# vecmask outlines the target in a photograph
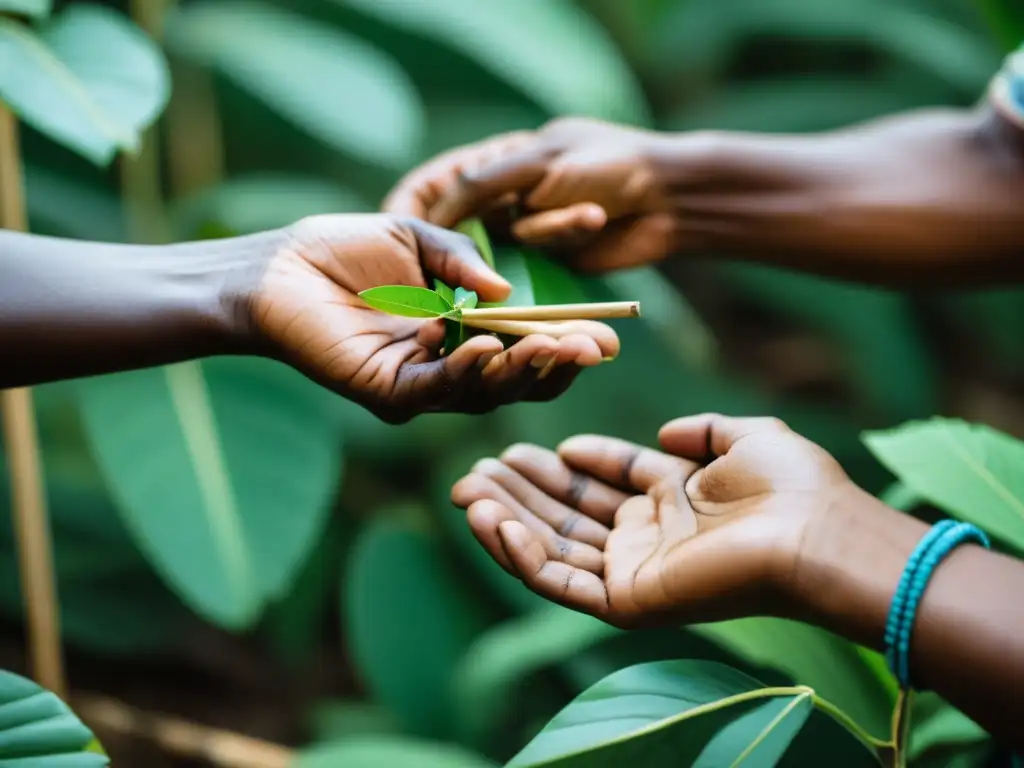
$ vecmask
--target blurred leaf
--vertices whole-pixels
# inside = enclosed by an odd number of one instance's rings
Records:
[[[497,625],[481,635],[468,651],[456,671],[453,682],[458,722],[471,742],[492,737],[504,716],[518,701],[517,686],[531,674],[569,658],[611,636],[618,635],[621,631],[592,617],[549,603],[530,614]]]
[[[499,306],[518,307],[526,307],[535,305],[534,289],[529,266],[530,255],[516,247],[503,247],[495,248],[494,255],[495,267],[498,273],[512,285],[512,291],[509,297],[502,302],[485,302],[480,304],[481,307]]]
[[[1020,342],[1019,328],[1024,327],[1024,291],[1018,288],[968,293],[949,297],[946,301],[953,313],[953,320],[978,335],[992,357],[1016,371],[1024,370],[1024,346]]]
[[[526,250],[526,262],[529,273],[536,305],[544,305],[570,303],[585,303],[591,300],[580,279],[556,260],[537,251]]]
[[[806,624],[770,617],[757,617],[687,627],[688,630],[717,643],[748,663],[781,671],[799,685],[808,686],[821,696],[840,707],[871,734],[877,737],[887,737],[894,698],[887,687],[866,664],[853,645],[842,639]]]
[[[458,224],[455,229],[459,232],[471,238],[474,244],[484,260],[492,269],[496,268],[494,255],[489,236],[481,219],[474,217],[463,221]]]
[[[499,768],[496,764],[480,756],[453,745],[447,745],[392,735],[381,737],[353,738],[311,747],[302,751],[294,768],[408,768]]]
[[[167,102],[170,87],[167,67],[158,47],[124,16],[104,7],[74,4],[35,32],[9,20],[0,18],[0,58],[6,62],[0,73],[0,98],[29,125],[99,165],[107,165],[119,149],[136,151],[140,133],[154,121]]]
[[[0,670],[0,764],[27,768],[47,766],[60,766],[68,768],[96,768],[109,765],[107,756],[88,750],[95,736],[57,696],[31,681],[9,672]]]
[[[27,166],[25,170],[25,179],[27,208],[33,232],[39,233],[40,228],[55,236],[104,242],[125,242],[124,212],[118,198],[104,189],[84,185],[37,166]]]
[[[414,318],[436,318],[441,317],[453,311],[453,307],[439,294],[428,289],[414,286],[388,285],[364,290],[357,295],[372,308],[391,314]]]
[[[311,729],[317,742],[328,742],[359,737],[386,735],[393,738],[399,735],[401,731],[400,724],[390,711],[381,706],[358,701],[327,701],[319,704],[313,711]]]
[[[573,4],[552,0],[518,0],[514,2],[482,3],[477,0],[433,0],[427,3],[410,0],[333,0],[386,23],[426,37],[456,49],[496,76],[508,82],[554,114],[577,114],[633,123],[643,123],[649,118],[641,88],[608,34],[590,15]]]
[[[456,93],[451,95],[439,94],[427,102],[428,120],[426,144],[424,148],[424,157],[431,157],[451,148],[477,142],[502,133],[519,130],[534,130],[546,121],[546,113],[535,105],[514,103],[495,99],[487,101],[475,98],[469,100],[464,94]]]
[[[450,691],[450,679],[463,654],[487,623],[478,606],[471,601],[448,564],[440,545],[414,524],[380,514],[362,531],[349,560],[344,585],[343,620],[356,668],[375,700],[395,713],[409,733],[446,739],[455,732]]]
[[[922,498],[959,518],[976,524],[1015,547],[1019,551],[1024,551],[1024,474],[1019,470],[1024,464],[1024,442],[984,425],[972,424],[956,419],[935,418],[927,421],[913,421],[890,430],[865,432],[863,439],[868,448],[887,469]]]
[[[373,209],[355,192],[326,179],[296,175],[257,173],[230,179],[211,189],[205,190],[176,204],[173,213],[177,230],[184,239],[194,238],[201,226],[209,222],[215,222],[226,227],[231,233],[248,234],[288,226],[307,216],[326,214],[369,212]]]
[[[177,53],[201,64],[211,66],[327,146],[388,167],[403,167],[415,160],[424,129],[424,109],[413,83],[388,54],[340,30],[260,2],[228,2],[209,0],[183,9],[167,18],[167,42]]]
[[[803,323],[841,342],[850,358],[849,375],[875,408],[892,420],[927,416],[938,410],[938,373],[904,297],[898,294],[753,264],[720,265],[731,285],[740,289],[748,299]]]
[[[879,497],[882,502],[894,508],[904,512],[910,512],[921,503],[921,497],[913,490],[901,482],[897,481],[889,485]]]
[[[1024,42],[1024,9],[1018,0],[979,0],[979,4],[985,16],[995,32],[1003,47],[1008,52],[1014,50]]]
[[[241,629],[252,625],[266,601],[284,594],[324,525],[340,471],[339,441],[324,413],[326,393],[290,369],[276,363],[251,358],[216,358],[207,361],[82,380],[80,387],[83,420],[96,456],[130,530],[160,575],[197,613],[227,629]]]
[[[918,760],[930,752],[975,745],[990,738],[987,732],[959,710],[932,693],[917,694],[919,700],[923,696],[929,697],[930,702],[915,701],[913,713],[914,721],[910,736],[908,756],[911,760]]]
[[[749,760],[751,765],[775,765],[810,718],[816,701],[812,690],[795,688],[766,689],[755,679],[721,664],[695,661],[674,661],[639,665],[616,672],[580,695],[547,725],[542,732],[508,764],[509,768],[532,766],[598,767],[628,765],[690,765],[702,768],[717,768]],[[817,755],[820,761],[828,759],[833,751],[857,758],[853,764],[877,765],[872,750],[848,733],[847,741]]]
[[[40,18],[49,15],[52,9],[52,0],[0,0],[0,13],[8,13],[36,18]]]

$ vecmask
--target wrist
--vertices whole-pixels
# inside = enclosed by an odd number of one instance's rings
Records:
[[[867,647],[879,650],[883,648],[885,627],[891,602],[909,557],[928,528],[927,524],[889,507],[851,483],[838,494],[828,514],[820,515],[808,528],[800,542],[790,597],[796,618],[816,625]]]

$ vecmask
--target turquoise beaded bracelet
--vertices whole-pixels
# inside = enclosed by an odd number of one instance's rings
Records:
[[[912,688],[909,669],[909,649],[918,606],[936,568],[951,552],[961,545],[971,541],[990,549],[989,539],[982,530],[971,524],[945,520],[933,526],[917,545],[907,562],[891,604],[885,632],[885,656],[890,668],[904,690]]]

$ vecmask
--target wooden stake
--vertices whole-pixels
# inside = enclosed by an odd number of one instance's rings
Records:
[[[3,391],[0,406],[3,415],[4,439],[12,488],[12,512],[18,550],[22,597],[24,602],[32,673],[35,681],[64,699],[68,696],[61,648],[58,603],[44,482],[31,389],[26,388]],[[27,223],[16,117],[0,103],[0,228],[27,231]]]
[[[635,300],[625,302],[604,302],[518,307],[500,307],[473,309],[466,309],[462,311],[463,322],[470,325],[469,320],[512,320],[535,321],[584,320],[598,320],[622,318],[634,318],[640,316],[640,303]]]

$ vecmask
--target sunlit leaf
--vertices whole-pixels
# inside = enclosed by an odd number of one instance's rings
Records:
[[[284,593],[325,525],[340,472],[340,440],[325,412],[328,394],[281,364],[250,358],[216,358],[205,361],[82,380],[79,385],[83,419],[89,440],[130,532],[162,578],[187,604],[205,618],[229,629],[242,629],[254,623],[267,601]]]
[[[8,13],[36,18],[48,16],[52,9],[52,0],[0,0],[0,13]]]
[[[0,764],[29,768],[51,766],[65,768],[98,768],[109,765],[108,757],[89,748],[95,740],[93,734],[60,698],[31,681],[9,672],[0,670]]]
[[[158,47],[124,16],[105,7],[75,4],[46,22],[37,32],[0,17],[0,101],[7,103],[26,123],[97,164],[107,165],[119,149],[136,150],[140,133],[159,115],[169,97],[168,69]]]
[[[358,295],[372,308],[391,314],[414,318],[438,318],[452,312],[454,308],[443,296],[431,290],[414,286],[392,285],[394,286],[380,286],[362,291]]]
[[[642,124],[648,116],[641,87],[607,32],[583,8],[558,0],[516,0],[512,2],[480,2],[476,0],[333,0],[386,23],[445,44],[477,62],[483,68],[512,85],[555,114],[578,114]]]
[[[187,58],[216,69],[310,135],[336,149],[370,161],[394,167],[405,167],[416,157],[425,122],[422,101],[407,75],[387,53],[341,30],[260,2],[225,2],[212,0],[186,7],[167,20],[168,44]]]
[[[498,768],[497,764],[460,747],[394,735],[351,738],[309,747],[300,753],[294,768],[422,768]]]
[[[905,485],[923,499],[961,519],[974,523],[1024,552],[1024,474],[1020,469],[1024,464],[1024,443],[993,428],[956,419],[935,418],[930,420],[910,422],[890,430],[868,432],[863,435],[864,442],[881,463]]]
[[[456,227],[456,230],[472,239],[477,249],[486,263],[493,269],[496,267],[493,251],[489,236],[483,223],[479,218],[471,218],[459,223]]]

